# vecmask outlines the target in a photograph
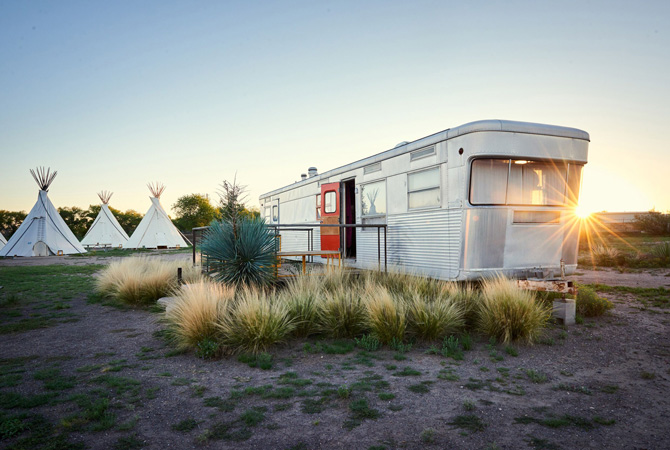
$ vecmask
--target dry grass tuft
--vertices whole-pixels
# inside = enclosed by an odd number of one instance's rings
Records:
[[[309,275],[305,275],[296,277],[289,282],[285,290],[280,296],[279,301],[283,302],[287,307],[289,316],[295,325],[293,335],[300,337],[306,337],[319,331],[318,318],[318,305],[323,297],[322,290],[322,282],[317,276]]]
[[[361,299],[360,290],[358,286],[350,285],[352,286],[340,286],[324,293],[324,298],[318,305],[317,314],[320,330],[333,338],[354,337],[360,334],[365,330],[366,320],[366,314],[365,307]]]
[[[407,320],[406,309],[402,300],[395,296],[386,288],[370,280],[366,284],[364,296],[364,302],[367,314],[367,323],[374,336],[383,344],[388,344],[395,339],[399,342],[404,341],[405,334],[407,326]]]
[[[226,315],[235,296],[234,288],[201,280],[175,292],[176,300],[166,311],[166,316],[173,339],[179,348],[195,348],[202,339],[216,340],[218,333],[217,323],[220,317]]]
[[[455,333],[464,327],[465,323],[465,312],[461,303],[453,302],[447,292],[434,298],[427,297],[416,292],[410,304],[408,313],[409,323],[409,328],[413,335],[425,341],[434,341]]]
[[[532,343],[537,339],[551,315],[551,306],[536,301],[533,293],[519,289],[513,281],[503,277],[497,277],[483,282],[482,287],[482,300],[479,308],[478,327],[482,333],[496,338],[497,342],[508,343],[519,340]]]
[[[294,324],[289,315],[289,311],[286,305],[272,299],[271,295],[264,291],[250,288],[246,288],[240,292],[229,313],[221,316],[218,325],[223,337],[223,343],[236,352],[246,352],[255,354],[265,351],[269,346],[283,341],[293,330]]]
[[[187,263],[175,261],[164,261],[159,258],[139,257],[129,257],[113,262],[101,273],[96,281],[96,289],[104,295],[117,298],[123,302],[134,305],[147,305],[170,294],[171,291],[177,287],[177,268],[182,266],[182,277],[187,282],[196,282],[203,279],[199,269]]]

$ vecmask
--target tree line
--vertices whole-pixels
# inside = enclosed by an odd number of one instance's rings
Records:
[[[189,194],[179,198],[172,207],[176,217],[170,220],[183,232],[190,232],[192,228],[209,225],[213,220],[221,218],[230,206],[221,202],[217,207],[212,205],[208,196],[200,194]],[[78,239],[82,239],[97,216],[101,208],[101,205],[90,205],[86,210],[75,206],[57,208],[60,215],[68,226]],[[28,214],[24,211],[14,211],[0,210],[0,231],[8,240],[25,219]],[[123,211],[110,207],[109,208],[128,235],[132,234],[143,218],[143,214],[131,209]],[[240,215],[258,217],[261,213],[255,208],[248,208],[241,203],[236,206]]]

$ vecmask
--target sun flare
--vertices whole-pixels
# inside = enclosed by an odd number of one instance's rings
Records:
[[[580,205],[575,208],[575,215],[579,218],[583,220],[589,218],[594,211],[595,210],[593,210],[582,205]]]

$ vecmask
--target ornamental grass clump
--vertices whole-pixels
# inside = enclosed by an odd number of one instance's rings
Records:
[[[189,282],[199,281],[202,277],[199,268],[191,266],[191,264],[174,261],[164,261],[159,258],[139,257],[130,257],[117,261],[112,262],[99,276],[96,281],[96,290],[106,296],[116,298],[125,303],[133,305],[148,305],[163,297],[168,296],[172,290],[177,287],[177,269],[181,267],[184,281]]]
[[[220,333],[217,324],[220,318],[228,314],[235,295],[235,289],[223,285],[202,280],[177,290],[174,294],[176,298],[173,304],[166,309],[166,318],[169,324],[168,329],[173,340],[177,347],[181,349],[193,348],[198,349],[208,341],[217,341]]]
[[[348,287],[339,287],[331,291],[327,291],[323,293],[323,300],[318,304],[317,315],[320,330],[325,334],[334,338],[352,338],[362,334],[366,327],[366,315],[365,306],[362,302],[360,288],[353,285]]]
[[[448,282],[443,284],[443,288],[451,303],[457,306],[463,312],[464,328],[469,329],[476,328],[479,314],[479,310],[482,302],[482,298],[480,290],[470,283],[465,284],[461,284],[453,282]]]
[[[404,339],[407,326],[407,322],[406,309],[402,299],[390,293],[388,289],[373,282],[367,281],[363,300],[367,314],[367,325],[379,342],[383,344],[388,344],[395,339],[402,342]]]
[[[218,326],[222,336],[222,342],[234,352],[257,354],[266,351],[269,346],[281,342],[293,331],[294,325],[286,305],[275,300],[268,292],[258,289],[247,287],[238,292],[238,296],[227,314],[221,315]]]
[[[551,307],[536,301],[532,292],[519,289],[513,281],[501,276],[482,282],[482,298],[479,306],[477,323],[479,331],[494,338],[499,342],[507,344],[513,341],[524,341],[532,344],[539,336],[551,315]]]
[[[305,275],[298,276],[289,281],[285,289],[280,296],[280,301],[284,303],[288,309],[288,314],[294,325],[293,334],[298,337],[306,337],[319,331],[318,316],[318,304],[322,298],[321,283],[317,276]]]
[[[418,338],[425,341],[432,341],[441,339],[445,336],[452,334],[463,328],[465,324],[465,312],[460,303],[452,302],[449,296],[445,295],[440,295],[434,298],[427,297],[417,292],[413,297],[408,309],[409,331]]]

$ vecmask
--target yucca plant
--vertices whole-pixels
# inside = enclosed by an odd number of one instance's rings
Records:
[[[263,352],[271,345],[281,342],[292,332],[294,324],[289,316],[288,309],[285,305],[272,299],[272,295],[260,289],[245,287],[240,293],[229,313],[221,316],[218,326],[223,336],[223,343],[234,351],[256,354]]]
[[[372,331],[373,335],[383,344],[388,344],[395,339],[402,342],[404,340],[407,323],[406,309],[401,298],[392,294],[385,287],[373,282],[367,281],[363,299],[366,308],[368,328]]]
[[[355,286],[349,287],[341,287],[331,292],[325,292],[323,301],[319,303],[317,311],[319,326],[323,333],[335,338],[341,338],[345,337],[352,338],[361,334],[365,330],[366,322],[365,306],[361,300],[360,290]]]
[[[214,272],[214,276],[218,281],[228,284],[252,286],[268,286],[275,281],[275,267],[276,263],[275,242],[275,237],[262,218],[248,217],[242,217],[233,222],[224,220],[213,222],[210,228],[205,235],[201,245],[202,253],[207,260],[210,267]]]
[[[481,332],[505,344],[518,340],[533,343],[539,336],[551,315],[551,306],[536,301],[533,292],[519,289],[513,281],[503,277],[497,277],[483,282],[482,289],[482,298],[478,313],[478,327]]]
[[[208,340],[213,341],[218,340],[219,334],[217,324],[220,318],[229,314],[230,306],[235,296],[235,289],[218,283],[212,283],[203,280],[176,290],[174,294],[176,298],[173,304],[166,309],[166,318],[169,324],[168,328],[171,336],[178,348],[196,348],[203,342]]]
[[[425,341],[432,341],[441,339],[445,336],[452,334],[463,328],[465,324],[465,312],[461,304],[450,301],[448,296],[444,295],[439,295],[434,298],[430,298],[417,292],[414,296],[412,301],[408,309],[409,329],[413,335]]]

